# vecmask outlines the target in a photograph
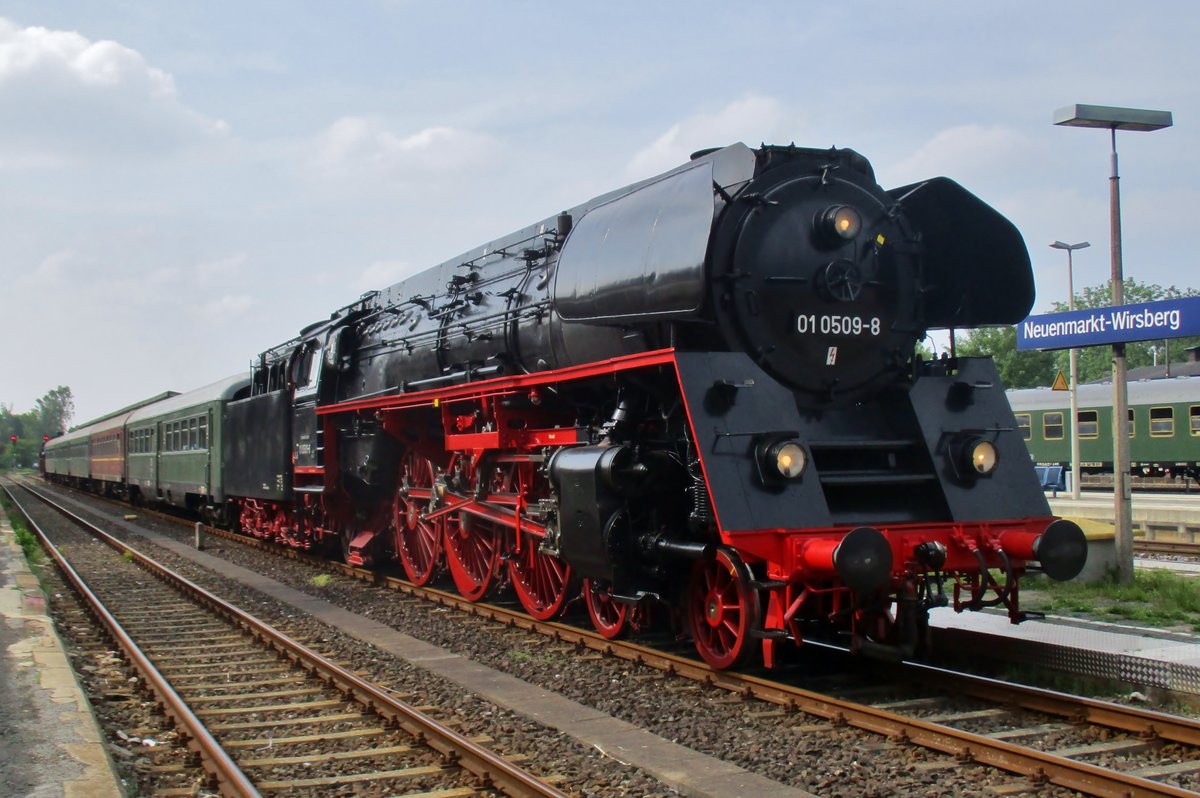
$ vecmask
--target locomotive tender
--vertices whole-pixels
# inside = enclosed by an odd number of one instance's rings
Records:
[[[951,603],[957,611],[1000,605],[1019,622],[1018,581],[1031,568],[1065,580],[1080,572],[1087,549],[1078,526],[1052,517],[990,359],[919,360],[913,349],[929,328],[1016,323],[1033,302],[1032,273],[1023,240],[1008,220],[945,177],[884,191],[866,159],[850,150],[735,145],[703,153],[670,172],[591,200],[358,300],[256,358],[249,397],[224,404],[223,512],[247,532],[307,548],[338,541],[348,562],[373,565],[395,557],[411,580],[424,585],[447,570],[460,594],[477,601],[509,583],[530,615],[547,620],[581,597],[597,630],[613,638],[666,613],[687,626],[702,657],[715,668],[730,668],[760,654],[772,666],[782,645],[848,633],[854,649],[905,656],[921,642],[930,607]]]

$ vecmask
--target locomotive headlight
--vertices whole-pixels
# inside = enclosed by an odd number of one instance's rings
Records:
[[[766,458],[768,462],[780,476],[786,479],[795,479],[803,473],[807,464],[807,454],[801,445],[795,441],[785,440],[776,443],[769,447],[766,453]]]
[[[862,218],[860,213],[854,208],[844,205],[832,205],[819,214],[816,223],[817,232],[820,237],[830,243],[838,243],[855,238],[860,232],[862,228]]]
[[[952,468],[959,479],[969,481],[992,474],[998,464],[999,456],[995,443],[971,433],[960,433],[952,441],[947,454]]]
[[[995,468],[998,461],[998,453],[994,444],[985,440],[976,440],[968,449],[972,467],[976,473],[982,475],[991,473]]]

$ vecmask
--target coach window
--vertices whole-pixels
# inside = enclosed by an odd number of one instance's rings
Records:
[[[188,423],[189,429],[189,442],[188,446],[189,450],[194,450],[198,449],[198,420],[195,418],[191,418]]]
[[[1152,407],[1150,410],[1150,435],[1153,437],[1170,437],[1174,435],[1174,426],[1173,407]]]
[[[1032,439],[1031,422],[1031,415],[1027,413],[1019,413],[1015,415],[1018,428],[1024,440],[1028,441]]]
[[[1189,410],[1190,428],[1190,432],[1192,436],[1200,436],[1200,406],[1191,406]]]
[[[1095,439],[1099,437],[1099,426],[1098,411],[1094,410],[1084,410],[1077,413],[1077,424],[1078,434],[1081,439]]]
[[[202,416],[199,420],[198,433],[198,445],[200,449],[208,449],[207,434],[207,418]]]
[[[1059,412],[1046,412],[1043,417],[1043,435],[1045,440],[1059,440],[1063,438],[1064,426],[1063,413]]]
[[[1131,407],[1128,411],[1127,420],[1127,430],[1129,438],[1134,438],[1136,434],[1136,427],[1134,410]]]

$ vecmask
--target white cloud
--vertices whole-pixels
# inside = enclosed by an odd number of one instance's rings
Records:
[[[486,134],[444,126],[429,127],[407,136],[400,135],[389,129],[378,119],[356,116],[338,118],[319,138],[314,162],[319,172],[330,177],[384,177],[401,180],[422,178],[434,173],[457,172],[495,157],[500,147],[496,139]]]
[[[257,304],[257,299],[244,295],[226,295],[200,305],[197,312],[202,319],[213,323],[226,321],[244,315]]]
[[[22,28],[0,17],[0,119],[0,168],[44,168],[115,156],[139,156],[168,152],[223,136],[228,130],[226,123],[208,118],[182,104],[170,74],[147,63],[140,53],[111,40],[91,41],[79,33],[38,27]]]
[[[740,140],[754,147],[763,141],[782,144],[801,137],[798,122],[777,99],[757,95],[748,95],[729,104],[715,112],[695,115],[673,125],[650,145],[636,153],[625,169],[628,179],[644,178],[674,167],[686,161],[693,152],[707,147],[724,146]]]
[[[195,268],[195,276],[198,284],[205,284],[214,278],[219,278],[235,274],[240,271],[249,258],[245,252],[240,252],[233,255],[204,262],[197,264]]]
[[[37,265],[30,276],[29,281],[35,285],[53,285],[63,282],[67,277],[71,263],[77,259],[77,253],[71,249],[65,249],[56,251],[42,259]]]
[[[973,182],[994,181],[1012,174],[1014,164],[1028,164],[1040,154],[1040,147],[1026,135],[1008,127],[971,124],[953,127],[940,131],[905,159],[885,167],[888,179],[880,178],[885,185],[910,183],[937,175],[950,175],[957,181],[969,185]]]

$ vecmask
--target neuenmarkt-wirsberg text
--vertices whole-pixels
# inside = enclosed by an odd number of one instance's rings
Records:
[[[1154,311],[1147,309],[1138,312],[1115,310],[1079,319],[1039,323],[1027,320],[1023,324],[1023,336],[1030,339],[1101,333],[1111,330],[1129,330],[1166,327],[1173,331],[1179,330],[1181,323],[1181,310],[1161,311]]]

